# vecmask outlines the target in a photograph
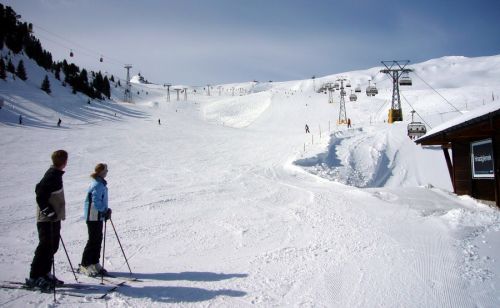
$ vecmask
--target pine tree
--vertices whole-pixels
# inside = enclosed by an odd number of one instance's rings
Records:
[[[0,79],[1,79],[5,80],[6,78],[6,68],[5,63],[3,59],[3,58],[0,57]]]
[[[15,67],[12,62],[10,58],[9,59],[7,65],[7,71],[13,74],[15,74]]]
[[[105,76],[103,82],[103,94],[109,99],[110,99],[111,93],[110,88],[110,84],[108,79],[107,76]]]
[[[102,94],[106,95],[104,89],[104,80],[101,72],[97,72],[99,73],[95,73],[95,77],[92,83],[92,85],[95,89],[97,93],[96,97],[100,99],[102,98],[101,94]]]
[[[119,79],[117,84],[119,84],[117,85],[121,87],[121,83]]]
[[[115,82],[114,76],[112,74],[109,80],[112,82]]]
[[[55,78],[58,80],[60,80],[60,69],[58,65],[55,69],[54,75],[55,73]]]
[[[48,94],[50,94],[51,93],[50,84],[49,80],[47,75],[45,75],[45,77],[42,83],[41,88],[44,91]]]
[[[18,64],[18,66],[16,71],[16,75],[21,79],[24,81],[27,80],[26,70],[25,69],[24,65],[23,60],[20,60]]]

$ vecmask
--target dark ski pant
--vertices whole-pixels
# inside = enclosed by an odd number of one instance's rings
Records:
[[[87,266],[99,263],[100,255],[101,245],[103,238],[103,221],[87,221],[88,235],[88,240],[83,253],[82,257],[81,266]]]
[[[36,278],[44,276],[50,273],[54,255],[57,251],[59,246],[60,237],[61,221],[55,222],[38,222],[37,225],[39,243],[35,251],[35,254],[31,265],[30,278]]]

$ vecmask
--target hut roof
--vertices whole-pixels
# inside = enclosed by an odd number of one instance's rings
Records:
[[[459,130],[468,126],[474,125],[496,116],[500,116],[500,101],[497,101],[476,109],[444,123],[430,130],[426,133],[427,134],[414,141],[418,144],[427,145],[447,143],[451,141],[448,137],[448,134]]]

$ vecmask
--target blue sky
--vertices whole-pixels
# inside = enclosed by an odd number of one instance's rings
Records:
[[[381,60],[408,59],[415,63],[446,55],[481,56],[500,54],[500,0],[447,1],[340,0],[336,1],[304,0],[173,0],[169,1],[151,0],[0,0],[5,5],[11,5],[24,21],[33,22],[35,34],[56,59],[68,58],[70,47],[76,55],[72,60],[78,65],[94,70],[102,70],[124,77],[123,63],[133,64],[133,73],[140,72],[152,82],[197,85],[259,80],[286,80],[299,79],[379,66]],[[97,60],[102,53],[104,60],[103,64]]]

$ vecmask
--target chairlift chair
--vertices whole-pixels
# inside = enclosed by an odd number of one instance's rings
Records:
[[[357,101],[357,95],[353,93],[351,93],[349,97],[350,101],[352,102]]]
[[[410,139],[415,139],[420,137],[426,134],[426,128],[424,124],[420,122],[410,122],[407,127],[408,137],[412,138]]]
[[[360,86],[358,86],[355,88],[355,92],[357,93],[361,93],[361,89]]]
[[[374,95],[378,94],[378,90],[375,86],[369,85],[366,89],[366,95],[369,96],[376,96]]]
[[[378,94],[378,89],[375,87],[377,86],[371,85],[371,81],[369,79],[369,84],[366,89],[366,95],[369,96],[376,96],[374,95]]]
[[[103,57],[101,55],[100,60],[100,62],[103,62]]]
[[[403,76],[399,79],[399,85],[402,86],[412,86],[412,79],[407,75]]]
[[[74,55],[73,51],[71,49],[70,51],[70,57],[73,57]]]
[[[371,90],[371,86],[369,84],[365,90],[367,96],[372,96]]]

